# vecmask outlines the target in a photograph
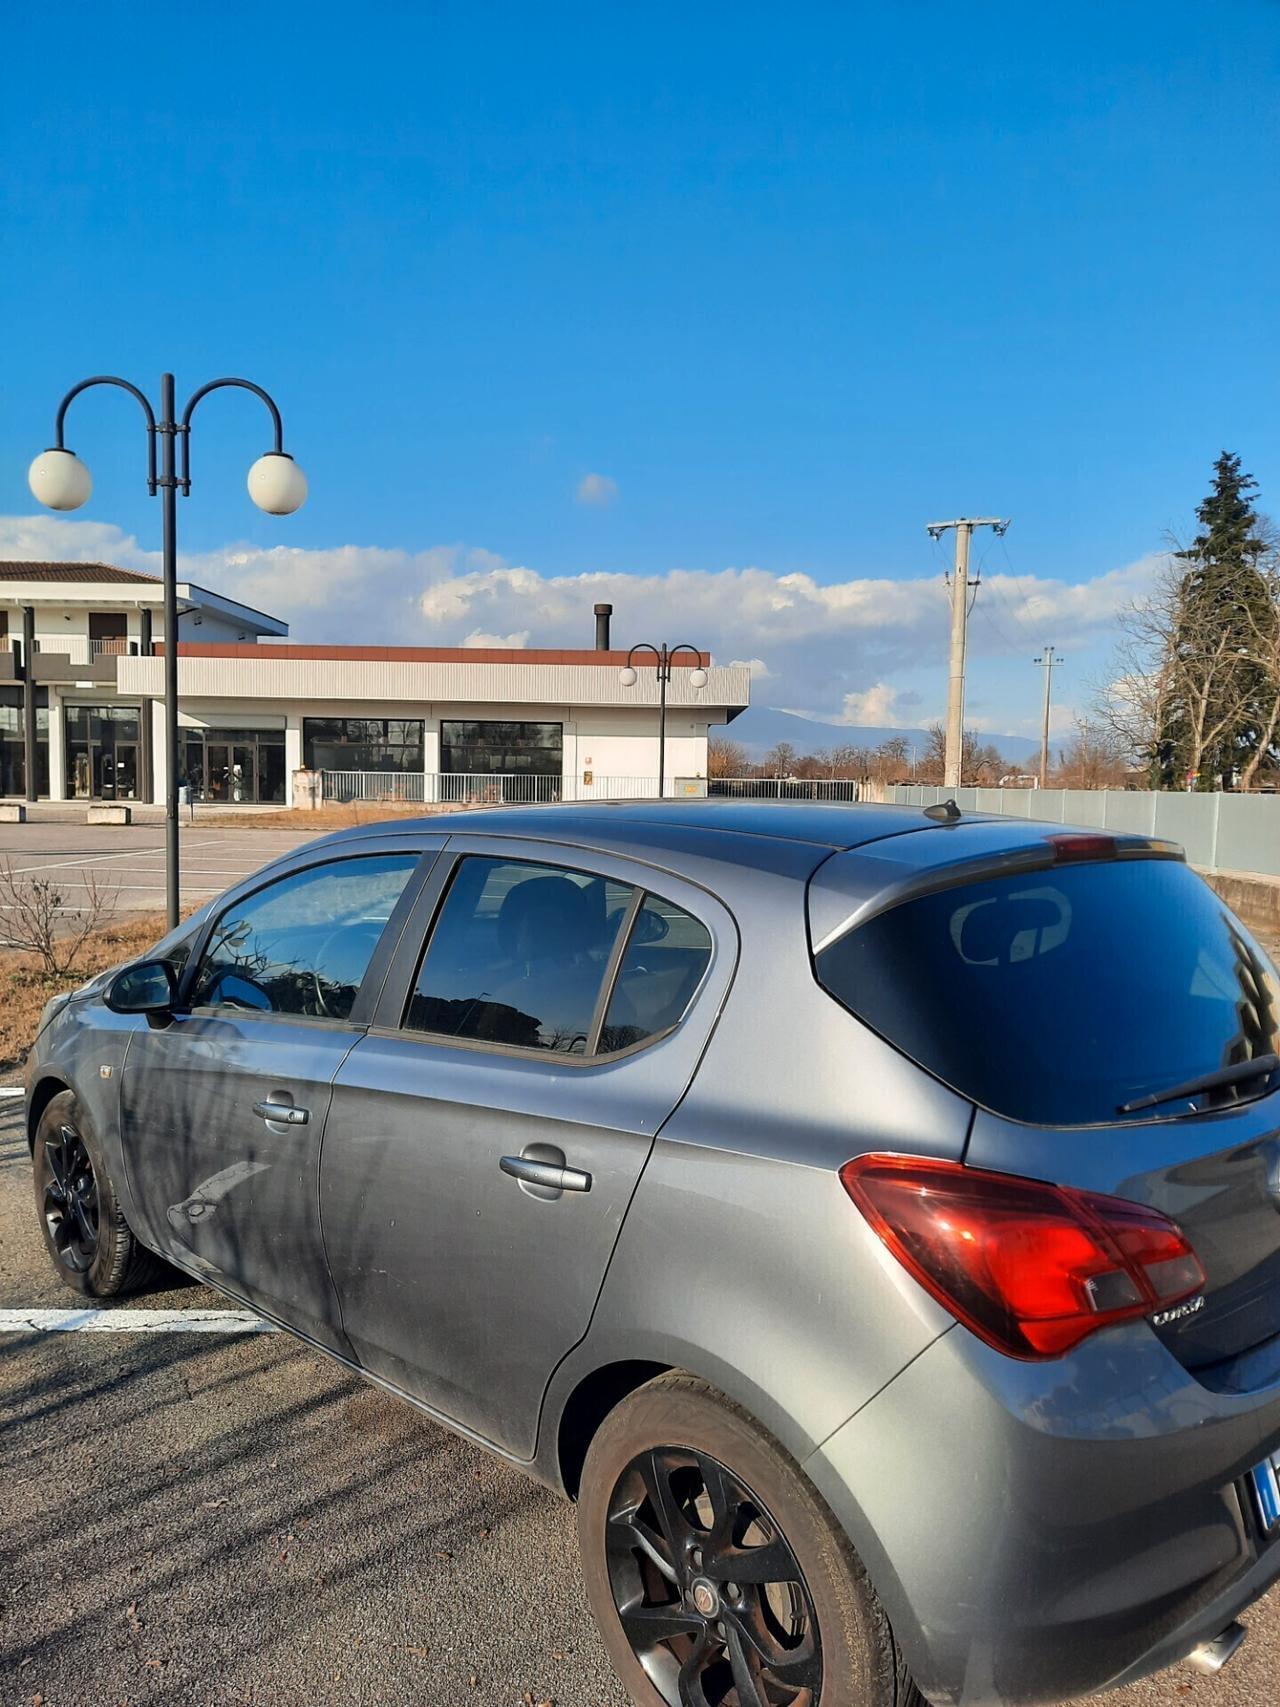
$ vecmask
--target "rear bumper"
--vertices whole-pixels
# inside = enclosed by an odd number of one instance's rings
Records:
[[[1175,1662],[1218,1631],[1280,1577],[1280,1541],[1263,1541],[1242,1483],[1250,1468],[1280,1441],[1280,1390],[1223,1396],[1195,1383],[1142,1322],[1096,1336],[1066,1359],[1033,1365],[1004,1358],[958,1327],[945,1334],[811,1456],[805,1466],[848,1532],[881,1596],[917,1682],[929,1700],[947,1707],[1029,1707],[1113,1687]]]

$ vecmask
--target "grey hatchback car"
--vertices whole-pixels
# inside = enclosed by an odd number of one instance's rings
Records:
[[[124,1292],[164,1261],[201,1278],[576,1500],[586,1589],[613,1664],[642,1707],[885,1707],[1043,1703],[1129,1681],[1187,1656],[1213,1670],[1241,1640],[1236,1616],[1280,1574],[1280,997],[1275,971],[1252,937],[1168,843],[942,810],[707,801],[537,808],[370,825],[310,844],[230,891],[134,963],[50,1004],[27,1067],[37,1215],[61,1276],[90,1297]]]

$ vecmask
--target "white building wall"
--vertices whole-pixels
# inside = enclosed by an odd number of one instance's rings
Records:
[[[440,725],[445,719],[466,721],[515,720],[560,723],[563,728],[563,781],[566,798],[589,795],[595,787],[618,782],[636,784],[656,778],[658,767],[658,708],[579,707],[541,703],[521,704],[478,701],[418,704],[384,700],[355,700],[336,706],[331,700],[314,700],[283,709],[278,699],[182,698],[179,723],[188,728],[249,729],[284,728],[288,800],[292,803],[292,774],[304,764],[303,725],[308,717],[419,718],[424,723],[424,770],[429,776],[440,771]],[[668,712],[666,767],[668,793],[677,779],[705,777],[707,764],[707,721],[677,710]],[[162,798],[164,769],[163,702],[158,698],[153,704],[153,743],[156,798]]]
[[[659,709],[646,707],[633,712],[604,708],[575,708],[573,750],[566,727],[565,762],[566,783],[572,780],[578,792],[587,793],[611,782],[636,782],[657,777],[659,756]],[[707,766],[707,721],[669,710],[667,716],[665,771],[668,794],[677,778],[705,778]]]
[[[50,800],[61,800],[65,798],[66,761],[64,702],[54,686],[50,686],[48,694],[49,720],[49,766]]]

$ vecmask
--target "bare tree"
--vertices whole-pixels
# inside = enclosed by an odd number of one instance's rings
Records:
[[[1113,654],[1109,679],[1096,694],[1096,714],[1150,767],[1153,784],[1176,785],[1199,774],[1206,757],[1240,721],[1254,687],[1252,660],[1231,629],[1215,622],[1187,600],[1185,570],[1172,557],[1157,572],[1150,594],[1119,613],[1120,638]],[[1170,730],[1177,732],[1176,754],[1171,750]]]
[[[1127,744],[1108,724],[1082,719],[1076,721],[1072,733],[1060,754],[1055,779],[1057,786],[1083,789],[1093,789],[1122,786],[1127,779],[1130,755]]]
[[[748,774],[749,766],[745,749],[738,743],[724,737],[716,736],[708,739],[708,775],[713,778],[740,777]]]
[[[785,777],[792,774],[799,756],[795,747],[784,741],[776,744],[765,756],[762,767],[765,774],[772,777]]]
[[[91,871],[83,874],[84,900],[77,906],[66,906],[62,892],[48,879],[24,877],[14,872],[9,860],[0,863],[0,931],[8,946],[36,954],[46,974],[60,976],[73,972],[88,940],[114,910],[116,897],[114,888],[100,885]]]
[[[980,742],[977,732],[971,729],[964,729],[962,741],[961,780],[964,785],[996,782],[1008,767],[994,744]],[[945,778],[946,735],[942,723],[933,723],[927,731],[925,749],[915,769],[917,780],[930,783],[942,783]]]

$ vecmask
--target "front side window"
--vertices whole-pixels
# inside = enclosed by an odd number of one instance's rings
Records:
[[[469,857],[459,863],[429,942],[405,1019],[406,1028],[445,1037],[573,1055],[617,1052],[663,1034],[680,1022],[712,957],[708,929],[679,907],[622,882],[589,873],[528,862]]]
[[[415,853],[358,857],[308,868],[283,878],[228,908],[217,922],[198,969],[191,995],[191,1006],[239,1009],[304,1018],[345,1019],[349,1016],[378,941],[418,861]]]

